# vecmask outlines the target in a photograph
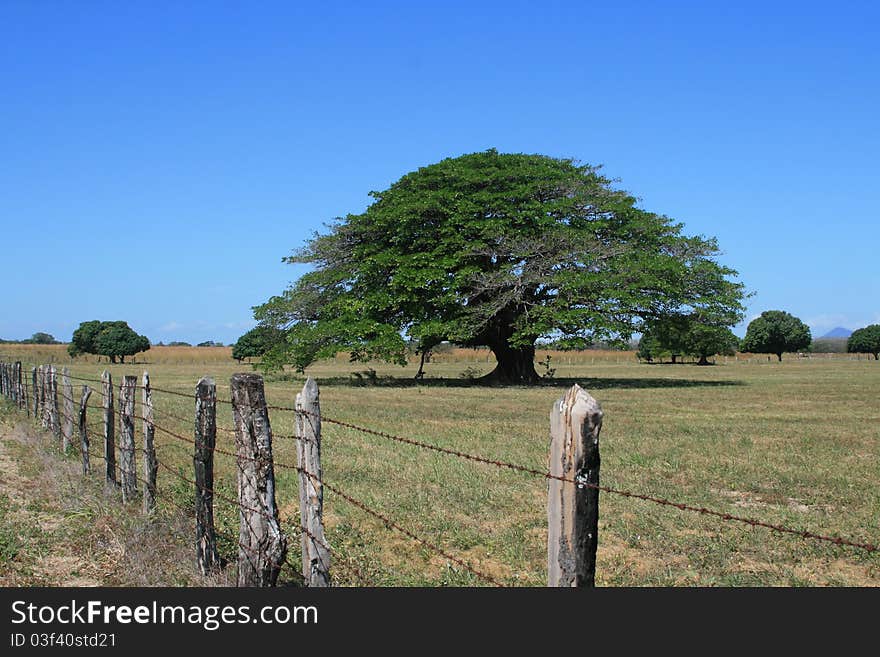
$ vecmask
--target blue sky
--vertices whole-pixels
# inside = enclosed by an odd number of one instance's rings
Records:
[[[304,270],[280,261],[331,218],[366,208],[369,190],[384,189],[403,174],[441,159],[488,148],[566,157],[600,165],[647,208],[684,222],[687,232],[718,237],[724,256],[754,295],[749,301],[749,318],[767,309],[786,309],[810,323],[816,336],[838,325],[854,328],[880,320],[877,208],[880,204],[880,49],[875,45],[880,6],[870,2],[687,2],[199,3],[4,0],[0,5],[0,209],[4,266],[16,282],[3,286],[0,338],[20,339],[42,330],[66,340],[82,320],[123,318],[153,341],[233,341],[253,324],[250,308],[282,290]]]

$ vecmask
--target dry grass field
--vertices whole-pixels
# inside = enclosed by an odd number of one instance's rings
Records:
[[[307,371],[320,384],[322,411],[327,417],[487,457],[546,471],[549,415],[553,401],[576,381],[600,401],[604,411],[601,480],[605,485],[823,534],[836,534],[863,542],[880,542],[880,414],[875,397],[880,384],[880,363],[842,355],[767,362],[764,355],[722,359],[714,366],[640,364],[632,352],[551,352],[553,376],[537,387],[489,388],[472,380],[494,367],[488,352],[458,350],[436,355],[422,383],[412,381],[417,365],[350,364],[344,357],[318,363]],[[538,477],[466,461],[324,423],[324,479],[508,585],[543,586],[546,576],[546,481]],[[880,556],[602,492],[596,584],[607,586],[880,586]],[[63,459],[70,471],[63,489],[45,479],[46,464],[61,458],[44,442],[7,442],[7,459],[16,460],[27,477],[45,482],[41,504],[69,518],[57,534],[68,538],[65,548],[98,558],[112,541],[97,541],[90,531],[104,522],[128,551],[97,578],[110,584],[204,584],[191,573],[191,523],[176,506],[191,504],[192,490],[167,471],[159,470],[162,527],[148,537],[135,508],[125,512],[101,490],[99,475],[84,483],[76,474],[77,455]],[[329,492],[325,496],[328,541],[334,549],[334,577],[340,585],[480,585],[484,582]],[[63,347],[0,345],[0,358],[68,365],[75,376],[98,379],[102,368],[110,368],[117,385],[123,375],[149,371],[154,387],[192,394],[199,376],[214,376],[220,399],[228,399],[230,375],[251,369],[230,359],[228,348],[155,347],[131,363],[110,366],[93,358],[69,361]],[[7,498],[0,507],[0,570],[17,562],[39,563],[52,535],[16,539],[9,520],[25,502]],[[155,392],[156,425],[191,436],[193,402],[180,396]],[[296,472],[278,466],[278,504],[291,537],[292,563],[298,556]],[[272,411],[276,463],[296,464],[292,412]],[[159,459],[191,478],[192,446],[157,431]],[[291,407],[304,377],[286,372],[265,377],[269,404]],[[217,454],[217,489],[235,497],[235,470],[230,458]],[[237,535],[237,510],[217,501],[218,528],[225,537]],[[218,407],[218,447],[232,449],[231,406]],[[144,544],[163,552],[165,574],[144,572]],[[18,583],[42,583],[36,567],[16,569]],[[235,543],[223,538],[220,551],[231,558]],[[44,492],[54,486],[63,503]]]

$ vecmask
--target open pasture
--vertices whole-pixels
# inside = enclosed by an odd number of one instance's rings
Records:
[[[411,380],[418,363],[405,368],[380,364],[351,364],[343,357],[317,363],[307,371],[320,384],[322,413],[330,418],[540,470],[547,470],[548,416],[553,402],[575,381],[599,400],[605,413],[601,442],[601,484],[790,527],[872,543],[880,541],[880,409],[877,404],[880,364],[866,360],[812,358],[766,363],[759,358],[711,366],[639,364],[631,352],[552,353],[555,376],[539,387],[488,388],[471,380],[494,367],[487,352],[458,350],[436,356],[420,385]],[[546,578],[546,480],[534,476],[466,461],[324,423],[323,478],[412,531],[509,585],[544,585]],[[850,585],[880,585],[880,556],[602,492],[597,585]],[[481,580],[326,491],[327,540],[333,548],[334,578],[343,585],[479,585]],[[250,367],[232,361],[226,348],[153,348],[132,363],[110,365],[86,358],[70,362],[63,347],[0,345],[2,358],[70,366],[73,376],[95,379],[108,367],[117,386],[124,374],[139,375],[147,368],[155,388],[192,394],[199,376],[214,376],[220,399],[229,399],[229,376]],[[158,391],[154,393],[156,425],[191,437],[193,401]],[[276,466],[279,508],[290,537],[291,561],[298,562],[296,472]],[[276,463],[296,464],[292,412],[271,411]],[[192,446],[157,430],[158,459],[192,478]],[[269,405],[292,406],[303,376],[289,373],[265,377]],[[180,513],[162,497],[184,505],[193,498],[190,487],[160,468],[158,483],[163,513]],[[216,455],[217,489],[235,497],[235,470],[232,458]],[[218,447],[233,451],[231,406],[218,406]],[[217,500],[218,530],[227,537],[237,535],[237,510]],[[221,539],[221,552],[231,557],[235,544]],[[100,412],[90,411],[90,422],[99,423]]]

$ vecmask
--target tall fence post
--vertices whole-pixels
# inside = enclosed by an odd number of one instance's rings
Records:
[[[37,388],[38,379],[37,366],[31,368],[32,383],[33,401],[34,402],[33,409],[33,417],[35,422],[38,418],[38,408],[39,404],[38,397],[38,386]]]
[[[238,487],[240,507],[240,524],[238,574],[238,586],[274,586],[287,552],[286,538],[281,531],[275,497],[275,486],[271,428],[266,404],[262,377],[255,374],[242,373],[231,376],[231,389],[238,461]]]
[[[17,360],[15,368],[16,370],[14,383],[16,386],[16,396],[17,404],[19,409],[26,408],[27,406],[25,399],[22,375],[22,363]]]
[[[216,441],[216,386],[214,380],[209,378],[201,378],[196,388],[194,465],[196,489],[196,534],[197,564],[200,572],[204,575],[211,573],[219,564],[219,556],[217,550],[213,511],[213,489],[214,485],[213,458]]]
[[[53,364],[48,367],[48,384],[47,388],[48,394],[48,403],[49,425],[57,442],[60,443],[62,439],[61,432],[61,425],[59,417],[58,388],[57,371]]]
[[[143,392],[142,403],[144,439],[143,448],[143,467],[144,481],[143,512],[148,515],[154,510],[156,503],[156,480],[158,465],[154,442],[154,434],[153,407],[149,374],[145,371],[143,375]]]
[[[598,537],[599,469],[600,465],[599,440],[603,414],[597,401],[575,383],[554,405],[550,417],[550,476],[566,478],[569,482],[550,477],[548,491],[548,585],[552,587],[593,587],[595,580],[595,568]]]
[[[39,394],[39,415],[41,427],[45,429],[49,426],[46,401],[46,378],[47,365],[40,365],[38,372]]]
[[[137,493],[137,481],[134,433],[135,394],[137,383],[137,376],[124,376],[120,389],[120,405],[119,416],[120,420],[119,443],[119,451],[120,455],[119,466],[122,489],[122,499],[123,503],[131,501]]]
[[[304,580],[309,587],[326,587],[330,585],[330,552],[325,541],[323,521],[323,477],[320,457],[321,439],[321,423],[319,397],[319,390],[316,382],[309,376],[301,392],[295,398],[296,419],[297,453],[299,472],[300,521],[303,529],[302,536],[302,559]]]
[[[74,410],[73,389],[70,377],[70,372],[68,367],[64,367],[62,371],[62,387],[63,413],[64,419],[62,427],[62,447],[65,454],[68,450],[73,439],[74,425]]]
[[[92,391],[88,385],[83,385],[82,389],[79,412],[79,427],[83,473],[84,476],[90,474],[90,454],[89,449],[90,443],[88,434],[87,419],[87,403]]]
[[[105,475],[107,483],[115,486],[117,481],[116,476],[115,441],[114,405],[112,381],[112,376],[110,372],[106,370],[102,374],[103,420],[104,446],[104,456],[106,467]]]

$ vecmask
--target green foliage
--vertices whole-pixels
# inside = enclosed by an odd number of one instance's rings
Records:
[[[73,357],[86,353],[107,356],[113,364],[119,357],[123,363],[126,356],[133,355],[148,350],[150,346],[150,342],[145,336],[139,335],[130,328],[125,321],[108,321],[93,320],[81,323],[74,332],[68,350],[69,354]]]
[[[858,329],[852,333],[847,342],[847,351],[850,353],[868,353],[874,355],[876,360],[880,360],[880,324],[873,324],[866,327]]]
[[[775,354],[781,362],[783,352],[795,352],[808,349],[811,345],[812,339],[810,328],[799,319],[784,311],[772,310],[764,312],[748,325],[746,335],[741,344],[741,349],[745,352]]]
[[[198,347],[222,347],[224,343],[220,342],[216,342],[211,340],[201,342],[196,345]]]
[[[284,333],[275,327],[259,325],[241,336],[232,347],[232,357],[240,362],[245,358],[255,358],[263,356],[276,343],[283,341],[284,337]]]
[[[59,344],[59,342],[50,334],[42,332],[38,332],[33,334],[31,338],[22,341],[23,344]]]
[[[646,325],[639,346],[638,354],[639,358],[650,361],[671,356],[674,363],[676,356],[683,355],[698,357],[700,364],[707,364],[708,357],[717,354],[733,355],[740,341],[729,328],[705,323],[696,318],[678,317],[651,322]]]
[[[682,235],[682,226],[663,216],[639,209],[633,196],[612,187],[612,181],[600,175],[597,167],[539,155],[501,154],[494,150],[444,160],[405,175],[384,192],[371,192],[374,201],[363,214],[350,214],[335,221],[326,235],[318,235],[285,261],[314,266],[284,293],[255,308],[256,320],[285,331],[287,338],[264,355],[262,365],[269,370],[292,362],[300,370],[320,358],[348,350],[353,361],[376,359],[405,364],[407,338],[427,349],[444,340],[464,346],[489,346],[499,360],[498,369],[521,383],[538,380],[533,364],[535,341],[542,337],[591,343],[603,340],[625,342],[646,318],[697,313],[728,324],[741,318],[743,286],[731,280],[737,273],[716,263],[716,240]]]
[[[174,346],[191,347],[192,345],[193,344],[183,341],[170,341],[167,346]]]

